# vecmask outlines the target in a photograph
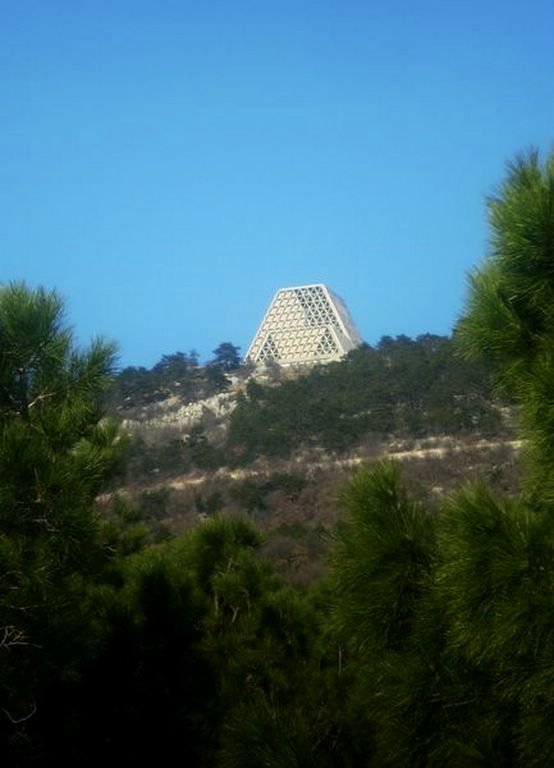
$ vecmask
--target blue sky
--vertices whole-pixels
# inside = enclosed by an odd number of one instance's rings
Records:
[[[100,333],[119,342],[122,365],[152,365],[165,353],[196,348],[205,360],[222,340],[247,348],[269,302],[277,288],[322,281],[344,298],[363,337],[372,344],[385,334],[449,333],[462,308],[467,272],[485,256],[487,244],[485,198],[503,177],[506,160],[533,144],[546,153],[554,146],[554,5],[550,0],[437,2],[429,0],[232,2],[0,0],[0,281],[20,280],[57,289],[67,298],[68,314],[80,341]]]

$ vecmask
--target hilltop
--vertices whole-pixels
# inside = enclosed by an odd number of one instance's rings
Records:
[[[310,369],[283,369],[271,363],[259,368],[241,365],[237,349],[228,343],[221,346],[226,354],[201,367],[193,353],[166,355],[151,369],[127,368],[120,372],[110,394],[110,410],[119,417],[130,436],[127,471],[114,490],[119,497],[132,500],[134,521],[145,523],[152,541],[174,535],[217,513],[249,515],[266,534],[266,549],[282,572],[300,582],[308,581],[321,570],[320,558],[325,549],[326,536],[337,522],[336,496],[353,467],[389,456],[401,462],[410,488],[435,502],[468,478],[483,477],[501,490],[514,491],[518,482],[518,443],[513,440],[512,411],[508,403],[495,398],[490,388],[487,362],[466,363],[455,354],[452,338],[426,334],[415,339],[385,337],[374,347],[364,344],[341,361]]]

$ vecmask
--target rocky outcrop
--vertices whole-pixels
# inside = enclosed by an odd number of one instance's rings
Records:
[[[220,393],[206,399],[185,404],[177,397],[172,397],[143,410],[138,418],[123,420],[123,427],[132,431],[136,429],[174,427],[185,433],[196,426],[208,422],[212,424],[226,422],[236,406],[238,392],[234,391]]]

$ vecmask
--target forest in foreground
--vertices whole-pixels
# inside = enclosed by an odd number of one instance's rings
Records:
[[[534,152],[516,158],[488,208],[491,232],[489,257],[472,276],[467,306],[456,330],[457,351],[463,360],[487,360],[496,394],[514,402],[525,447],[520,491],[505,497],[482,482],[465,484],[432,509],[407,489],[397,465],[387,462],[361,468],[347,480],[337,501],[342,513],[331,537],[328,572],[304,590],[283,582],[260,552],[262,537],[250,520],[215,515],[183,535],[151,545],[125,509],[109,518],[101,514],[96,500],[123,473],[129,446],[117,419],[106,418],[106,396],[113,382],[115,348],[99,340],[79,351],[63,318],[63,305],[56,292],[13,284],[0,288],[0,755],[5,765],[96,765],[99,760],[173,762],[176,757],[191,766],[233,768],[328,766],[554,766],[554,739],[551,726],[554,703],[554,271],[554,154],[542,163]],[[252,388],[236,411],[262,418],[273,396]],[[250,449],[244,436],[233,447],[238,464]]]

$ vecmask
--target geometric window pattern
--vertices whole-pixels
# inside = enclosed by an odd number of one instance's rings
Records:
[[[317,351],[320,355],[325,356],[331,354],[336,354],[340,352],[335,341],[329,329],[326,329],[321,338],[319,342],[317,347]]]
[[[356,330],[346,307],[340,298],[327,289],[322,283],[312,285],[281,289],[276,293],[245,357],[255,363],[268,359],[273,359],[281,365],[297,365],[322,363],[340,359],[349,351],[360,344],[361,340]]]
[[[265,340],[260,350],[258,357],[259,360],[263,360],[268,358],[275,359],[279,359],[279,351],[277,345],[271,335],[268,335]]]

